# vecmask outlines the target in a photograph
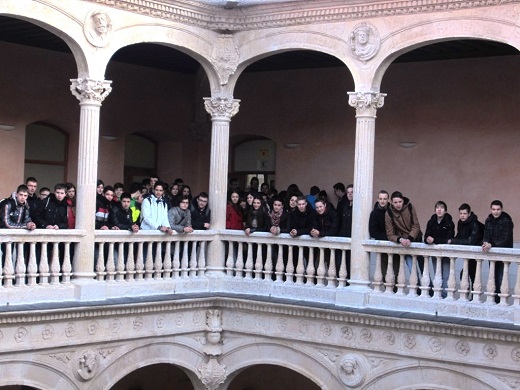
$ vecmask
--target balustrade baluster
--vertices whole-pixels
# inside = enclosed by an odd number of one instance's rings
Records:
[[[472,301],[480,303],[481,301],[481,297],[483,293],[482,288],[482,260],[480,259],[476,259],[476,266],[475,279],[473,284],[472,297]]]
[[[395,285],[397,275],[395,275],[393,261],[394,263],[394,254],[388,252],[387,257],[388,257],[387,262],[387,266],[384,285],[385,285],[385,294],[394,294],[394,285],[400,289],[398,291],[400,295],[404,294],[405,278],[399,279],[397,285]],[[404,275],[404,259],[399,255],[400,261],[399,268],[399,275]],[[401,266],[403,267],[401,271]]]
[[[165,251],[163,267],[163,278],[166,279],[170,279],[172,275],[172,266],[171,247],[172,243],[171,241],[167,241],[166,243],[165,241]]]
[[[234,253],[235,243],[231,241],[227,241],[228,252],[226,262],[226,275],[231,277],[232,276],[233,276],[235,265],[234,259],[235,259],[236,254]]]
[[[134,243],[130,242],[127,243],[128,247],[128,254],[126,262],[126,280],[129,281],[134,281],[135,275],[136,274],[135,270],[134,249]]]
[[[263,269],[263,265],[264,261],[263,256],[263,244],[258,243],[260,244],[257,244],[256,257],[254,275],[255,279],[262,279]]]
[[[104,280],[105,271],[104,254],[104,243],[99,241],[98,246],[98,250],[96,262],[96,278],[99,282],[100,281]]]
[[[379,251],[375,253],[376,257],[376,261],[374,274],[374,278],[373,282],[374,292],[383,292],[383,277],[381,265],[381,259],[382,255]]]
[[[316,269],[315,271],[314,253],[313,248],[309,248],[309,255],[306,273],[306,279],[307,277],[306,285],[315,285],[315,275]],[[303,252],[303,247],[302,250]]]
[[[441,299],[442,297],[442,257],[438,256],[435,257],[431,260],[435,259],[436,266],[435,267],[435,273],[433,281],[433,288],[434,294],[433,298],[437,299]],[[428,257],[426,257],[424,262],[428,261]]]
[[[346,265],[347,250],[341,250],[341,260],[339,274],[339,280],[338,278],[339,283],[339,287],[346,287],[348,279],[348,273]]]
[[[325,280],[326,268],[324,258],[324,248],[319,247],[319,263],[317,273],[317,285],[321,286],[325,286]],[[311,251],[314,248],[310,248]]]
[[[178,241],[174,243],[175,247],[174,246],[173,266],[173,278],[179,278],[180,276],[180,249],[181,243],[182,242]]]
[[[200,278],[201,277],[205,275],[206,265],[206,241],[201,241],[200,244],[200,248],[198,258],[198,270],[197,274]]]
[[[161,280],[162,278],[162,268],[163,264],[162,253],[162,242],[158,242],[156,246],[156,251],[154,265],[154,271],[153,278],[156,280]]]
[[[248,279],[252,279],[253,259],[253,254],[252,256],[253,248],[253,243],[252,245],[249,241],[247,244],[247,258],[245,264],[245,278]]]
[[[276,280],[275,282],[279,283],[283,282],[284,266],[284,258],[283,254],[285,246],[283,245],[279,245],[278,248],[278,252],[275,271],[276,276]]]
[[[36,259],[36,246],[34,242],[31,242],[29,246],[29,260],[27,270],[27,278],[28,280],[27,285],[30,286],[35,286],[36,284],[36,280],[38,275],[37,273],[38,269]]]
[[[144,244],[146,243],[140,242],[138,244],[138,250],[136,264],[136,280],[143,280],[144,268]]]
[[[454,257],[450,257],[450,270],[448,278],[447,287],[447,299],[450,300],[454,300],[455,298],[456,285],[455,268],[455,262],[456,258]]]
[[[469,280],[469,259],[465,258],[463,260],[463,265],[462,274],[460,282],[460,288],[459,293],[460,295],[459,300],[464,301],[468,301],[469,299],[469,292],[470,294],[469,287],[470,289]]]
[[[296,284],[301,285],[305,284],[304,283],[304,271],[305,273],[304,259],[303,252],[304,252],[303,248],[299,248],[298,254],[298,258],[296,270]]]
[[[236,277],[240,278],[244,277],[244,269],[243,250],[243,243],[239,241],[238,245],[237,254],[236,266],[235,264],[236,272]]]
[[[40,246],[41,250],[39,268],[39,285],[45,285],[49,283],[49,278],[50,274],[49,271],[48,254],[47,249],[48,245],[47,241],[40,244]]]
[[[403,295],[405,294],[404,290],[406,286],[405,262],[405,255],[401,254],[399,256],[399,273],[397,279],[398,283],[396,284],[397,290],[397,295]],[[415,273],[415,278],[417,281],[417,276]],[[414,291],[414,297],[416,294],[415,289]]]
[[[116,267],[116,280],[118,281],[122,281],[124,280],[125,272],[125,253],[124,249],[125,243],[121,242],[116,245],[118,245],[118,249]]]
[[[53,245],[52,254],[52,258],[50,266],[50,284],[52,285],[59,284],[60,271],[59,252],[59,243],[54,241]]]
[[[500,306],[506,306],[507,304],[507,299],[509,295],[509,267],[510,263],[507,261],[503,261],[504,265],[502,282],[500,288],[501,292],[498,294],[500,298]]]
[[[189,264],[188,257],[189,247],[189,243],[190,242],[186,241],[181,244],[182,248],[181,269],[181,277],[183,278],[187,278],[188,276],[188,270]]]
[[[489,304],[495,304],[495,298],[494,298],[496,294],[495,291],[495,268],[496,264],[494,260],[492,260],[489,264],[488,281],[487,283],[485,295],[487,296],[486,303]]]
[[[513,305],[517,306],[520,305],[520,267],[517,267],[516,278],[514,291],[513,300]]]
[[[413,254],[412,259],[412,265],[410,273],[409,286],[409,296],[414,297],[418,296],[417,292],[418,284],[418,279],[417,260],[417,256]]]
[[[192,277],[196,277],[197,275],[197,267],[198,263],[197,260],[197,250],[198,242],[194,241],[192,242],[191,243],[191,251],[190,262],[189,267],[190,265],[189,276]]]
[[[427,255],[425,259],[424,257],[423,271],[421,279],[421,284],[420,288],[421,292],[421,298],[428,298],[429,296],[430,285],[431,283],[429,269],[429,259]],[[414,255],[413,259],[415,264],[418,261],[417,256]]]
[[[3,270],[5,284],[4,282],[4,287],[12,287],[13,285],[14,275],[14,271],[12,253],[12,247],[13,243],[8,242],[6,243],[5,244],[5,258]]]
[[[16,244],[17,246],[17,250],[15,270],[15,282],[16,286],[21,286],[25,285],[25,279],[26,267],[25,263],[23,243],[20,242]]]
[[[72,272],[72,267],[70,255],[70,247],[71,243],[67,241],[64,245],[64,258],[62,268],[62,284],[69,284]]]
[[[154,242],[147,242],[147,247],[145,263],[144,265],[145,267],[144,272],[145,270],[144,276],[145,280],[147,280],[152,279],[152,278],[154,271],[154,261],[153,256]]]
[[[330,249],[329,264],[328,268],[327,279],[327,287],[330,288],[336,288],[337,284],[336,268],[335,255],[335,251],[334,249]]]
[[[289,245],[288,250],[288,259],[286,269],[286,273],[285,277],[286,277],[285,283],[292,284],[294,281],[294,260],[293,245]],[[304,248],[303,248],[299,246],[298,249],[299,252],[303,252]]]
[[[271,244],[267,244],[267,248],[264,271],[264,277],[265,279],[270,281],[272,280],[273,270],[272,251],[273,245]],[[278,244],[278,250],[280,249]]]
[[[108,255],[106,265],[106,281],[114,281],[115,279],[116,267],[115,269],[114,250],[114,243],[109,241],[108,246]]]

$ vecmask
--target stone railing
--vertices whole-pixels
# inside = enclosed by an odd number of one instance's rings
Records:
[[[206,268],[207,244],[214,239],[215,231],[196,231],[190,234],[181,234],[167,235],[158,231],[133,233],[129,232],[108,230],[104,231],[96,231],[96,253],[95,272],[97,281],[138,281],[154,279],[159,280],[204,276]]]
[[[1,284],[4,288],[19,287],[24,286],[70,284],[72,273],[72,261],[74,254],[75,244],[79,242],[84,235],[84,231],[76,230],[55,230],[39,229],[32,231],[20,229],[10,229],[8,230],[0,230],[0,249],[2,261],[2,266],[0,270]]]
[[[205,293],[244,294],[334,305],[382,310],[410,312],[520,324],[520,274],[517,270],[520,262],[520,250],[494,248],[486,254],[478,247],[414,244],[407,248],[385,241],[369,240],[362,242],[368,256],[364,259],[354,259],[357,269],[366,267],[368,280],[349,284],[351,239],[337,237],[313,238],[309,236],[293,237],[287,234],[255,233],[248,237],[242,231],[222,230],[169,235],[158,232],[95,231],[95,258],[92,263],[94,293],[89,298],[101,300],[138,296],[179,293]],[[75,246],[85,235],[79,230],[48,231],[0,230],[2,262],[0,293],[5,304],[35,303],[49,301],[75,300],[73,260]],[[214,239],[225,242],[225,253],[220,263],[222,274],[209,277],[206,272],[207,252]],[[503,268],[504,277],[500,279],[500,293],[496,294],[495,273]],[[448,275],[445,288],[441,276],[442,262]],[[475,264],[475,277],[470,279],[470,267]]]

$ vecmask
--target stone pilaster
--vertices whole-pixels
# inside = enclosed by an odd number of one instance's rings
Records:
[[[349,92],[349,104],[356,109],[356,131],[354,177],[354,198],[351,255],[351,265],[350,286],[362,289],[368,288],[369,282],[369,255],[362,246],[362,241],[369,238],[368,225],[370,213],[372,209],[373,181],[375,134],[375,122],[377,109],[383,107],[385,94],[374,92]]]
[[[240,100],[222,97],[215,98],[204,98],[206,111],[211,115],[212,119],[211,153],[210,162],[209,203],[212,214],[211,227],[216,230],[225,229],[226,217],[227,180],[228,172],[229,136],[229,127],[231,119],[239,110],[239,104]],[[224,244],[217,240],[212,242],[209,249],[207,267],[208,274],[219,274],[223,271],[225,263],[224,254]]]
[[[80,117],[79,140],[77,185],[77,197],[76,228],[85,231],[85,237],[76,249],[73,264],[74,280],[78,282],[94,278],[94,237],[95,223],[94,214],[96,199],[96,187],[98,163],[98,152],[99,130],[100,108],[103,101],[111,91],[111,81],[101,80],[95,80],[88,78],[71,79],[71,92],[80,102]]]

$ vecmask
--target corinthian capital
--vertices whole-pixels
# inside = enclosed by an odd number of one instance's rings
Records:
[[[204,98],[204,102],[206,111],[212,116],[212,119],[220,119],[229,120],[238,112],[239,108],[239,104],[240,100],[229,98],[217,97],[215,98]]]
[[[79,78],[77,79],[71,79],[71,86],[70,88],[73,95],[82,103],[94,103],[101,104],[111,91],[112,89],[110,85],[112,81],[104,80],[96,80],[88,78]]]
[[[384,104],[384,97],[387,95],[382,93],[376,92],[348,92],[349,98],[349,105],[357,109],[357,112],[363,114],[375,115],[378,108],[381,108]]]

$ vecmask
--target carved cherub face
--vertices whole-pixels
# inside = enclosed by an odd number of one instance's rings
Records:
[[[215,345],[219,344],[219,343],[221,339],[221,334],[218,332],[209,332],[207,335],[207,342],[210,344]]]

